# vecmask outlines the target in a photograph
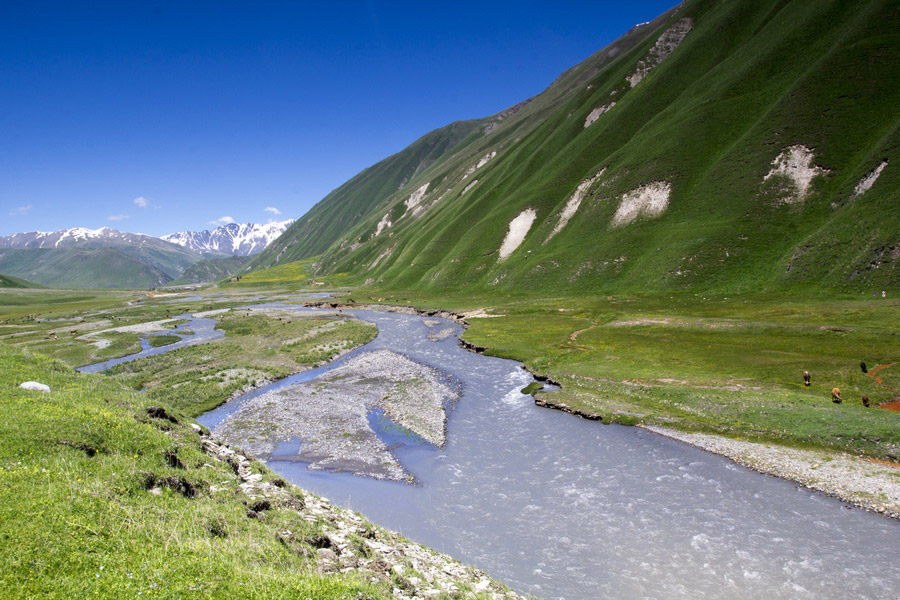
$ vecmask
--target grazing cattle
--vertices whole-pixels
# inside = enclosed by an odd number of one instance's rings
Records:
[[[863,396],[862,394],[862,403],[865,407],[869,407],[870,406],[870,402],[868,396],[864,394]]]
[[[835,403],[842,403],[842,399],[840,396],[840,392],[839,388],[836,387],[832,389],[832,401]]]
[[[861,371],[864,373],[868,373],[867,366],[865,362],[864,361],[860,363],[860,365]]]
[[[810,386],[811,381],[811,377],[809,372],[808,371],[804,371],[803,375],[804,385],[808,387]]]

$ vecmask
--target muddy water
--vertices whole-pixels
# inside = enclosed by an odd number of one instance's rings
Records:
[[[457,346],[461,326],[446,320],[430,330],[419,316],[354,310],[359,317],[377,324],[380,336],[352,354],[386,347],[443,371],[463,384],[463,395],[449,418],[447,446],[408,445],[397,448],[397,457],[416,476],[419,486],[372,480],[341,473],[314,472],[291,460],[271,460],[269,466],[296,484],[360,512],[377,523],[479,567],[517,590],[543,598],[657,598],[661,599],[746,598],[896,598],[900,575],[891,558],[900,544],[900,523],[849,507],[780,479],[759,475],[720,457],[636,428],[605,426],[538,406],[518,391],[533,379],[514,362],[470,353]],[[201,421],[212,428],[240,405],[240,398],[204,416]],[[452,326],[456,335],[437,342],[426,339],[429,332]],[[279,387],[310,379],[332,367],[325,367],[275,384]],[[288,439],[282,450],[288,454],[300,444]]]

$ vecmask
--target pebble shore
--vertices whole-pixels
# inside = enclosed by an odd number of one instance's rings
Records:
[[[737,463],[762,473],[783,478],[865,509],[900,520],[900,469],[894,466],[845,453],[798,449],[770,444],[733,439],[715,435],[699,433],[686,433],[658,426],[643,426],[647,430],[687,443],[704,450],[728,457]]]

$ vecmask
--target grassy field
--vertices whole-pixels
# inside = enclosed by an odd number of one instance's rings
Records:
[[[315,259],[311,258],[305,260],[288,263],[269,269],[256,271],[241,275],[240,281],[223,283],[222,287],[226,289],[232,288],[279,285],[294,285],[306,287],[308,279],[308,267]]]
[[[365,293],[358,289],[351,294],[356,302],[372,301],[462,312],[483,308],[498,318],[472,318],[464,339],[488,349],[486,353],[522,361],[530,370],[563,383],[563,390],[542,395],[544,399],[603,417],[606,422],[659,424],[689,431],[707,431],[734,437],[807,447],[838,449],[896,461],[900,460],[900,414],[877,408],[864,408],[860,399],[865,393],[875,406],[900,396],[900,301],[879,298],[845,299],[746,296],[722,297],[691,295],[657,297],[607,296],[596,298],[535,298],[497,295],[447,297],[418,292],[387,292]],[[831,402],[831,389],[840,388],[844,403]],[[886,364],[874,374],[863,374],[859,363],[864,361],[870,370]],[[802,372],[811,372],[811,387],[803,386]]]

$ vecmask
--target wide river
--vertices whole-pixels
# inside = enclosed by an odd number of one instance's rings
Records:
[[[900,523],[862,511],[780,479],[757,474],[726,459],[637,428],[600,424],[534,405],[532,398],[518,392],[533,379],[517,362],[470,353],[457,344],[462,327],[447,319],[427,327],[428,317],[360,310],[352,313],[379,326],[379,337],[338,361],[372,350],[390,349],[442,371],[464,391],[448,420],[448,442],[443,449],[420,445],[398,448],[397,457],[419,480],[416,486],[306,469],[302,462],[270,461],[269,466],[299,486],[358,511],[375,522],[478,567],[517,590],[543,598],[772,599],[778,598],[897,599],[900,583],[896,557],[900,544]],[[241,405],[238,398],[199,419],[211,429]],[[335,366],[331,365],[272,384],[280,388],[310,379]],[[428,333],[451,327],[452,336],[437,342],[428,340]]]

